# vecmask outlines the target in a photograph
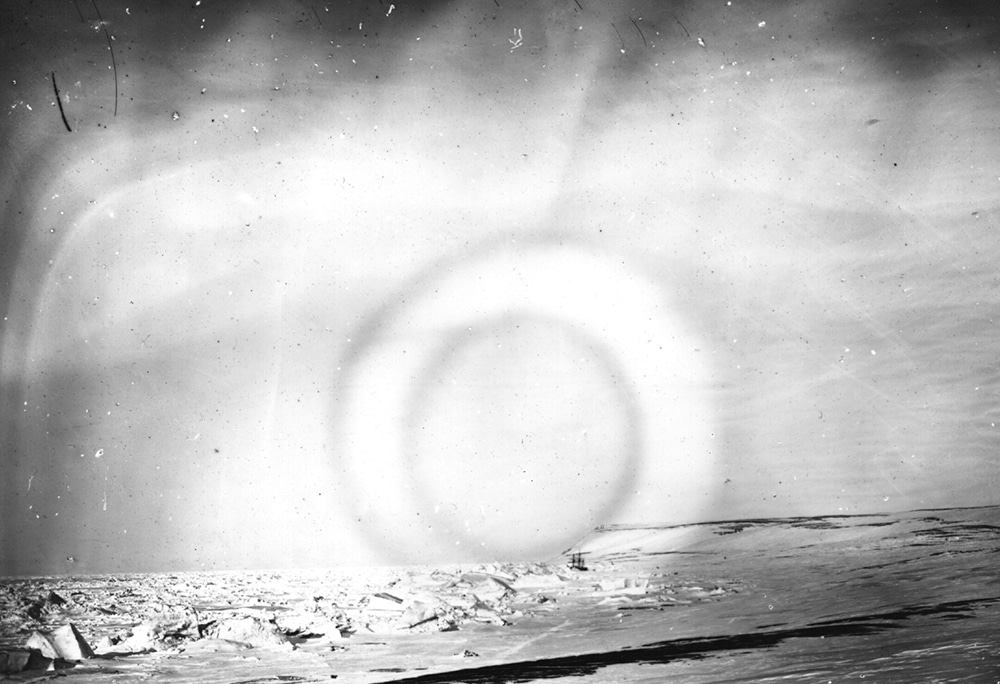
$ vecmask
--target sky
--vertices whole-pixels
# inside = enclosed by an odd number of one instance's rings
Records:
[[[798,515],[833,515],[1000,504],[1000,364],[995,353],[1000,286],[995,266],[1000,215],[1000,11],[991,2],[506,2],[230,2],[154,3],[10,1],[1,10],[0,249],[0,575],[294,567],[551,558],[603,523],[661,524]]]

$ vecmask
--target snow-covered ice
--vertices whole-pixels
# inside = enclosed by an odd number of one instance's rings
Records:
[[[744,520],[681,526],[614,526],[597,529],[562,556],[543,563],[496,563],[471,566],[373,568],[298,571],[155,574],[7,579],[2,584],[2,645],[8,651],[21,649],[31,633],[72,623],[97,651],[95,658],[61,664],[60,674],[94,682],[235,682],[300,681],[525,682],[551,679],[596,682],[653,681],[713,682],[724,681],[950,681],[986,682],[1000,671],[1000,650],[993,635],[1000,626],[1000,592],[996,586],[995,559],[1000,547],[1000,507],[880,515]],[[52,673],[27,670],[11,676],[26,680]],[[571,553],[581,554],[585,569],[571,567]]]

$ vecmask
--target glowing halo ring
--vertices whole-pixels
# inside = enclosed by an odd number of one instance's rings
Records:
[[[482,258],[450,265],[442,274],[421,281],[415,292],[407,291],[405,304],[389,310],[345,363],[351,378],[343,406],[343,459],[351,478],[355,496],[363,500],[356,512],[367,523],[387,532],[395,560],[423,551],[436,540],[433,533],[403,523],[413,517],[414,502],[405,473],[403,447],[411,385],[439,348],[438,331],[474,325],[512,312],[550,318],[603,342],[626,375],[639,410],[642,456],[636,462],[638,490],[615,514],[615,519],[600,522],[685,522],[700,520],[713,490],[712,419],[707,390],[709,373],[695,337],[684,324],[682,316],[673,312],[662,288],[619,262],[577,246],[540,243],[494,252]]]
[[[445,543],[487,554],[482,558],[531,559],[551,556],[555,542],[559,550],[587,533],[600,521],[607,521],[634,492],[641,451],[638,410],[624,373],[602,342],[581,334],[573,325],[517,311],[506,313],[494,321],[479,319],[475,326],[463,326],[443,336],[438,352],[415,383],[408,403],[412,411],[403,440],[405,466],[410,470],[410,495],[417,510],[434,511],[432,528]],[[553,433],[563,421],[553,415],[578,401],[601,414],[591,415],[582,432],[585,441],[591,430],[600,446],[576,443],[582,457],[591,457],[581,462],[561,460],[559,449],[526,450],[516,462],[497,463],[511,453],[511,443],[501,447],[499,460],[492,444],[469,445],[476,460],[470,468],[462,458],[447,458],[448,465],[466,470],[443,479],[430,452],[420,447],[421,433],[435,410],[442,408],[434,397],[440,378],[450,375],[451,361],[470,348],[485,352],[480,344],[500,342],[500,346],[516,341],[508,337],[495,338],[496,333],[516,335],[523,330],[537,332],[541,329],[558,336],[559,342],[549,349],[579,352],[585,362],[574,378],[597,383],[596,392],[570,398],[566,388],[553,379],[551,404],[540,412],[553,422]],[[519,467],[525,476],[515,489],[505,488],[502,481]],[[471,498],[461,497],[463,507],[454,503],[455,480]],[[537,424],[520,426],[529,440],[538,436]],[[537,507],[523,507],[533,502],[550,504],[541,516]],[[530,385],[522,385],[516,395],[521,397],[532,391]],[[442,504],[453,513],[464,513],[449,521],[448,509],[441,516]],[[556,467],[556,472],[539,472],[538,465]],[[476,403],[478,415],[493,408]],[[505,366],[504,377],[522,372]],[[473,528],[470,523],[477,509],[481,517]],[[505,465],[514,467],[514,471],[493,472]],[[571,416],[583,420],[575,408],[568,408]],[[460,424],[446,429],[451,433],[463,430]],[[597,396],[606,403],[598,407],[592,403]],[[614,458],[593,459],[598,455],[614,454]],[[544,342],[534,350],[545,352]],[[491,396],[503,388],[494,387]],[[480,450],[491,455],[483,459]],[[444,414],[454,421],[455,414]]]

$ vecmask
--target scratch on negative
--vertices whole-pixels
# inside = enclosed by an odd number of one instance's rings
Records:
[[[62,120],[68,132],[73,132],[69,124],[65,113],[60,95],[56,82],[54,71],[51,72],[51,76],[57,102],[62,119]]]
[[[118,84],[117,67],[112,44],[112,40],[102,16],[95,0],[92,0],[92,3],[98,16],[99,21],[106,37],[112,61],[115,91],[114,108],[114,116],[117,116],[119,90]]]
[[[619,31],[613,22],[610,22],[612,27],[615,31],[618,36],[620,42],[621,48],[620,46],[620,51],[623,55],[626,51],[624,41]]]
[[[648,47],[648,44],[645,38],[643,33],[635,20],[630,17],[629,18],[631,22],[636,29],[643,41],[644,47]]]

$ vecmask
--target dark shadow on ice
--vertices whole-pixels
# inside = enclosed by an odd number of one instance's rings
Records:
[[[904,627],[908,620],[918,617],[933,617],[952,620],[973,618],[976,610],[1000,602],[1000,596],[913,606],[893,611],[813,623],[805,626],[772,631],[656,642],[635,648],[481,667],[405,678],[391,681],[426,684],[462,681],[469,683],[504,684],[566,677],[591,675],[606,667],[617,665],[640,665],[661,664],[684,660],[698,660],[732,651],[773,648],[792,638],[826,638],[866,636]]]

